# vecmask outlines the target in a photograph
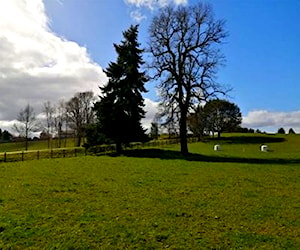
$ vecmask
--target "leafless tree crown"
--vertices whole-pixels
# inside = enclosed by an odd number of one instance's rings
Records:
[[[153,18],[149,31],[150,35],[149,51],[153,59],[150,66],[154,79],[158,80],[163,112],[167,116],[170,121],[179,115],[180,134],[186,133],[186,117],[191,108],[219,93],[225,93],[224,87],[216,82],[216,73],[219,65],[224,62],[224,58],[219,49],[219,46],[227,35],[224,29],[224,21],[214,19],[211,7],[207,4],[198,3],[194,6],[169,7],[162,9],[160,13]]]

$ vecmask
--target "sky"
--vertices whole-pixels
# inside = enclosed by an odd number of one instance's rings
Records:
[[[146,48],[149,39],[148,28],[152,18],[158,10],[168,4],[183,5],[194,5],[198,0],[8,0],[0,0],[0,129],[11,129],[20,110],[28,104],[33,106],[38,115],[42,111],[43,102],[50,101],[56,103],[61,100],[69,100],[76,92],[92,90],[99,95],[99,87],[106,83],[107,79],[103,71],[109,63],[117,59],[113,44],[122,41],[122,33],[132,24],[139,24],[139,40],[142,48]],[[300,25],[300,1],[296,0],[208,0],[207,3],[211,4],[216,19],[224,19],[226,23],[225,28],[229,35],[220,48],[227,60],[224,67],[220,67],[217,74],[219,83],[231,86],[232,90],[226,98],[240,107],[243,117],[243,126],[275,133],[281,126],[287,130],[291,128],[300,133],[300,73]],[[144,95],[147,114],[142,124],[148,127],[156,112],[158,98],[155,84],[150,82],[145,86],[149,91]]]

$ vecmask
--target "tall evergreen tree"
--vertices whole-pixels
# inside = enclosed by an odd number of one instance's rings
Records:
[[[144,85],[147,80],[145,73],[140,71],[140,68],[143,64],[142,56],[143,50],[139,48],[138,37],[138,26],[131,26],[127,31],[123,32],[124,39],[119,45],[114,44],[118,57],[116,62],[111,62],[105,72],[109,80],[106,86],[102,88],[102,96],[100,96],[100,101],[95,104],[94,108],[96,112],[101,129],[107,138],[115,142],[117,146],[117,153],[121,153],[122,149],[121,144],[136,141],[143,141],[146,137],[145,132],[141,124],[141,119],[145,116],[144,105],[144,100],[141,93],[146,91]]]

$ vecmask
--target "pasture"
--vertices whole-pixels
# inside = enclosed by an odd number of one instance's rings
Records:
[[[0,153],[3,152],[25,151],[25,142],[23,141],[19,141],[21,142],[16,142],[0,143]],[[41,150],[48,149],[48,141],[46,140],[39,140],[35,141],[29,141],[28,144],[28,150]],[[75,143],[75,139],[73,138],[66,138],[68,139],[63,139],[61,142],[61,147],[65,148],[68,147],[74,147]],[[58,139],[54,140],[51,140],[50,145],[51,148],[58,148],[59,144]]]
[[[99,156],[84,156],[75,158],[38,160],[20,162],[0,163],[0,249],[164,249],[300,249],[300,151],[300,136],[266,136],[230,135],[219,141],[213,140],[189,145],[191,154],[185,158],[180,155],[178,145],[169,146],[162,149],[152,148],[128,151],[121,157]],[[259,152],[260,143],[269,144],[270,152]],[[216,143],[221,144],[221,151],[215,153],[212,146]]]

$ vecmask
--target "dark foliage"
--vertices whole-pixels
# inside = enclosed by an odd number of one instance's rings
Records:
[[[294,130],[292,129],[294,128],[290,128],[288,133],[291,134],[296,134]]]
[[[108,139],[106,137],[100,125],[98,124],[92,124],[88,126],[87,126],[85,130],[85,134],[86,136],[87,142],[84,146],[89,149],[92,145],[93,146],[104,144],[108,144],[112,142]]]
[[[2,131],[0,128],[0,141],[5,142],[11,141],[11,140],[13,137],[13,135],[6,130]]]
[[[188,122],[189,128],[193,133],[196,136],[200,137],[206,133],[212,132],[213,133],[217,132],[220,139],[221,132],[237,132],[241,130],[240,125],[242,120],[242,116],[239,107],[235,104],[225,100],[215,99],[217,100],[212,100],[206,103],[205,107],[199,106],[195,112],[188,116]]]
[[[277,133],[280,134],[285,134],[285,132],[284,128],[279,128]]]
[[[221,132],[232,132],[236,130],[240,125],[242,121],[242,116],[239,107],[235,104],[225,100],[216,99],[208,102],[205,106],[203,111],[205,118],[205,126],[208,131],[213,132],[218,132],[218,138],[220,138]]]
[[[94,107],[98,120],[98,124],[101,128],[102,133],[109,139],[116,143],[118,153],[120,153],[122,149],[122,143],[126,143],[136,141],[144,141],[148,139],[143,128],[142,129],[141,120],[145,116],[144,105],[144,100],[141,93],[146,91],[144,84],[146,83],[147,79],[144,72],[140,72],[140,68],[143,64],[142,55],[143,50],[139,48],[139,44],[137,40],[138,34],[138,26],[131,26],[128,30],[123,33],[124,39],[119,45],[114,45],[116,51],[118,55],[117,62],[111,62],[105,72],[110,81],[101,89],[103,94],[100,98],[99,102],[95,103]]]

